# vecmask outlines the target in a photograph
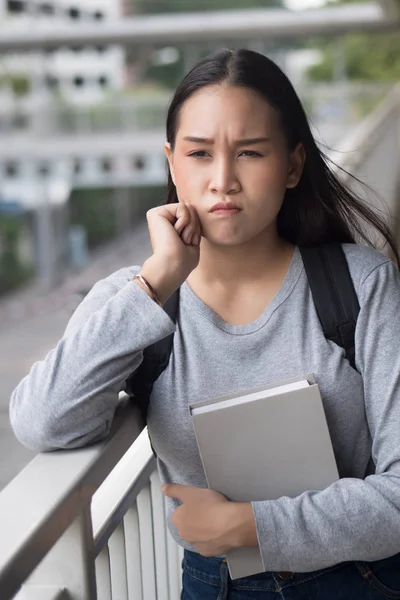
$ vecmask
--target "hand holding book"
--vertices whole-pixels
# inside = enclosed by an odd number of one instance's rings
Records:
[[[199,553],[204,556],[213,556],[224,555],[235,548],[246,546],[257,546],[257,538],[256,529],[251,503],[241,503],[229,501],[221,494],[212,490],[177,484],[168,484],[161,487],[164,495],[180,500],[181,504],[174,512],[172,521],[178,531],[180,537],[194,546]]]

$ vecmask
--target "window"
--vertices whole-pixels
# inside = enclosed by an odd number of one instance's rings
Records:
[[[78,8],[74,7],[70,7],[67,11],[68,16],[72,19],[76,20],[80,19],[81,15],[81,11]]]
[[[13,13],[21,13],[25,11],[26,9],[26,2],[22,0],[7,0],[7,8],[8,12]]]
[[[14,161],[10,161],[5,164],[5,174],[9,177],[16,177],[18,174],[18,164]]]
[[[94,14],[94,19],[99,21],[104,19],[105,16],[103,12],[101,11],[96,11]]]
[[[140,171],[144,169],[146,165],[145,166],[145,161],[143,157],[135,157],[133,160],[133,166],[135,170]]]
[[[41,14],[46,15],[53,15],[55,12],[55,8],[53,4],[49,3],[42,3],[38,5],[38,10]]]
[[[40,163],[38,167],[38,174],[42,176],[43,177],[47,177],[50,173],[50,166],[48,162],[47,161],[43,161],[45,162]]]
[[[46,84],[49,89],[53,90],[57,89],[59,85],[59,81],[57,77],[51,75],[47,75],[45,79]]]
[[[73,162],[73,170],[76,175],[80,174],[82,171],[82,163],[80,159],[76,158],[75,158]]]
[[[82,87],[85,85],[85,81],[84,77],[80,76],[76,76],[73,80],[75,86],[78,87]]]
[[[110,84],[109,83],[107,76],[103,75],[99,77],[98,81],[100,86],[102,87],[106,87]]]
[[[96,45],[95,48],[96,49],[98,53],[102,53],[106,52],[107,48],[107,46],[103,45]]]
[[[103,172],[108,173],[112,171],[112,162],[110,158],[103,158],[101,161],[101,168]]]

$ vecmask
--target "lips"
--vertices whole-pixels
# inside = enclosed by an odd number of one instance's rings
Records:
[[[236,211],[234,210],[240,211],[241,209],[235,203],[229,202],[221,202],[216,204],[211,208],[209,212],[224,211]]]

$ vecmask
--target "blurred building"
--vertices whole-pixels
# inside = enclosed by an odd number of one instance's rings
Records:
[[[80,45],[75,47],[61,47],[51,52],[41,51],[25,53],[11,53],[0,55],[0,133],[10,149],[18,139],[29,141],[47,136],[52,127],[54,111],[89,110],[123,88],[125,77],[125,52],[119,45]],[[20,235],[20,245],[25,246],[30,239],[28,253],[37,265],[47,286],[55,282],[54,271],[60,268],[65,254],[68,232],[67,201],[70,195],[73,160],[67,156],[54,159],[51,153],[35,157],[15,152],[0,163],[0,215],[14,214],[30,223],[30,229]],[[30,31],[38,26],[50,30],[56,24],[102,23],[107,20],[116,20],[123,17],[120,0],[0,0],[0,28],[9,31],[13,29]],[[19,247],[19,255],[25,248]]]
[[[50,53],[33,53],[21,55],[9,55],[0,59],[0,81],[2,82],[3,96],[5,87],[11,88],[11,95],[24,96],[30,103],[47,94],[51,94],[69,102],[78,103],[91,103],[99,101],[109,92],[121,89],[124,83],[125,62],[123,50],[117,46],[100,46],[78,46],[71,48],[62,48]],[[27,30],[39,24],[51,27],[54,22],[77,23],[91,21],[115,20],[122,17],[122,3],[117,0],[80,0],[72,3],[67,0],[0,0],[0,27],[7,28],[26,26]]]

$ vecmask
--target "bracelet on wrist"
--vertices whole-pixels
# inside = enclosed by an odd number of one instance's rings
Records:
[[[149,282],[143,277],[141,273],[139,274],[134,276],[133,281],[138,280],[145,286],[149,293],[153,301],[155,301],[162,308],[162,304],[156,292]]]

